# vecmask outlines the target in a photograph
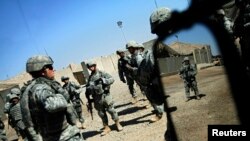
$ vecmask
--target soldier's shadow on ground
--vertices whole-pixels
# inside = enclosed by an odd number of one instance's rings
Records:
[[[140,110],[145,109],[145,107],[131,107],[129,108],[128,108],[118,112],[118,115],[125,115],[133,113]]]
[[[127,106],[131,104],[131,102],[127,103],[126,103],[118,105],[115,106],[115,109],[122,107]]]
[[[137,124],[146,122],[150,123],[150,120],[149,119],[145,120],[139,120],[149,116],[153,115],[153,113],[149,113],[143,116],[138,117],[130,120],[125,121],[121,121],[120,123],[123,127],[127,128],[124,126],[127,126]],[[116,130],[117,129],[115,124],[114,124],[110,127],[112,130]]]
[[[86,141],[87,137],[88,138],[92,137],[101,133],[97,131],[88,131],[86,132],[82,132],[82,135]]]
[[[205,94],[200,94],[198,95],[200,98],[201,99],[207,95]],[[189,100],[196,99],[196,96],[190,96],[191,99]]]
[[[175,106],[171,107],[168,107],[167,111],[169,112],[173,112],[177,110],[177,107]],[[165,110],[166,112],[166,109]]]
[[[205,94],[199,94],[199,95],[202,100],[202,97],[205,97],[207,95]]]

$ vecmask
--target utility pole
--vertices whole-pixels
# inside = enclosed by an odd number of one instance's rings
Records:
[[[158,8],[158,5],[156,0],[154,0],[156,8]]]
[[[179,50],[178,48],[180,55],[182,55],[180,45],[178,35],[175,35],[175,36],[177,40],[176,44],[177,42],[178,45]]]
[[[122,21],[118,21],[117,24],[120,29],[121,29],[123,37],[125,41],[126,44],[127,42],[127,40],[124,33],[122,29],[123,25],[122,27]]]

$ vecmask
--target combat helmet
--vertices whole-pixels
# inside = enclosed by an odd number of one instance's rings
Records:
[[[69,77],[65,76],[62,76],[61,79],[61,81],[68,80],[69,80]]]
[[[53,61],[51,57],[43,55],[38,55],[34,56],[28,59],[27,63],[26,64],[26,70],[28,73],[33,72],[39,71],[43,69],[44,66],[49,65],[53,65]]]
[[[10,91],[11,94],[17,94],[15,95],[20,96],[21,92],[22,91],[18,88],[12,88]]]
[[[133,40],[129,41],[126,45],[126,49],[131,48],[138,48],[139,46],[139,45],[136,41]]]
[[[162,7],[157,9],[151,14],[150,19],[151,33],[153,33],[154,34],[158,25],[166,21],[171,18],[172,13],[170,9],[165,7]]]
[[[96,63],[92,61],[91,61],[86,64],[87,68],[90,68],[92,66],[96,66]]]
[[[189,61],[189,57],[184,57],[183,62],[184,64],[185,61]]]
[[[138,48],[146,49],[145,48],[143,44],[138,44]]]
[[[117,50],[116,53],[118,56],[119,54],[125,52],[122,50]]]

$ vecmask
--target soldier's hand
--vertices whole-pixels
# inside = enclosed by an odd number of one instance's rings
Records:
[[[103,82],[102,78],[98,78],[100,79],[95,80],[95,85],[102,84],[103,84]]]

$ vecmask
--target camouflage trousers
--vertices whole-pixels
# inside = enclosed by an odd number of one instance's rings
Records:
[[[143,87],[143,91],[144,91],[147,98],[151,104],[154,109],[156,113],[156,115],[162,116],[161,115],[163,114],[164,110],[164,97],[163,97],[160,95],[158,94],[160,93],[156,88],[155,86],[150,85],[146,87]]]
[[[190,88],[193,92],[194,90],[195,95],[199,95],[198,87],[197,86],[197,82],[195,81],[190,82],[184,81],[184,85],[185,89],[186,98],[189,98],[190,96]]]
[[[20,136],[24,139],[26,137],[25,133],[24,129],[25,131],[25,126],[23,122],[21,121],[23,120],[19,120],[15,122],[15,124],[14,128],[18,136]]]
[[[119,119],[118,114],[114,106],[114,101],[112,100],[112,96],[108,93],[106,94],[97,95],[93,97],[94,99],[94,105],[95,109],[98,111],[98,114],[102,120],[103,124],[108,125],[108,117],[106,112],[108,112],[111,116],[114,121],[117,121]]]
[[[129,76],[126,76],[127,83],[130,93],[132,97],[136,97],[136,93],[134,87],[134,79]]]
[[[73,106],[76,112],[77,116],[77,117],[81,123],[85,123],[83,122],[85,121],[82,114],[82,106],[79,100],[75,100],[77,101],[73,101]]]

